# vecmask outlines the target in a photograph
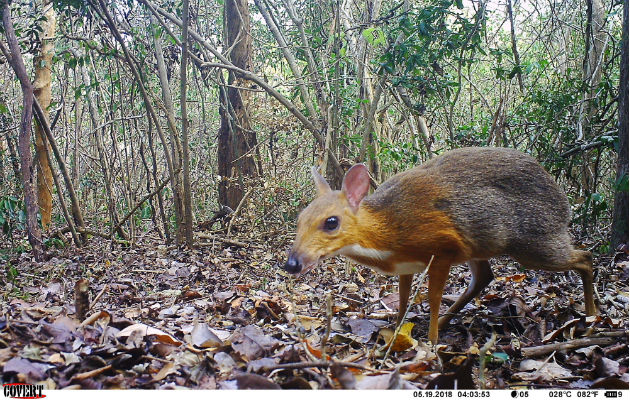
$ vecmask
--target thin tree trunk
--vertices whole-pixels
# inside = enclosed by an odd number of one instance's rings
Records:
[[[376,141],[374,136],[377,135],[378,128],[374,122],[374,114],[370,115],[371,105],[374,101],[378,102],[374,95],[374,89],[371,83],[372,77],[368,69],[368,62],[371,54],[369,42],[361,35],[358,40],[359,44],[359,49],[357,59],[357,80],[360,86],[359,91],[359,97],[362,101],[361,105],[361,109],[364,119],[363,124],[364,124],[362,137],[363,137],[360,149],[360,160],[367,161],[368,155],[368,149],[371,147],[372,151],[369,155],[369,168],[373,175],[378,176],[378,166],[377,159],[374,155],[376,151],[375,145]],[[365,10],[363,16],[363,23],[368,24],[371,19],[380,12],[380,0],[370,0],[365,3]]]
[[[315,60],[310,43],[306,36],[304,28],[303,19],[298,16],[293,3],[293,0],[282,0],[286,7],[292,21],[297,27],[299,31],[303,50],[306,55],[307,65],[309,74],[314,87],[320,110],[320,113],[328,109],[328,99],[324,93],[322,81],[318,65]]]
[[[295,58],[291,52],[287,43],[271,15],[271,10],[264,4],[262,0],[254,0],[257,7],[261,13],[278,44],[289,66],[296,81],[305,105],[311,117],[316,117],[316,112],[312,100],[305,83]]]
[[[115,24],[113,18],[106,7],[105,3],[101,0],[97,0],[98,4],[90,2],[92,7],[101,17],[105,21],[116,40],[122,48],[124,54],[124,58],[129,67],[141,93],[144,103],[146,109],[150,118],[152,118],[164,149],[164,155],[168,169],[172,187],[174,192],[178,189],[175,178],[177,171],[173,166],[173,162],[170,154],[167,149],[168,147],[165,135],[159,123],[159,120],[146,90],[139,72],[136,67],[130,54],[126,44]]]
[[[115,206],[113,190],[111,184],[111,173],[109,167],[103,142],[103,138],[106,127],[99,128],[98,109],[92,90],[87,95],[88,106],[94,132],[94,137],[97,149],[107,197],[106,201],[112,227],[118,225],[118,217]],[[79,66],[83,79],[84,84],[92,86],[92,81],[85,65]],[[127,235],[122,228],[118,233],[123,239],[127,240]],[[79,54],[75,49],[70,49],[74,56],[78,58]],[[83,233],[83,241],[87,240],[87,235]]]
[[[21,49],[18,43],[11,18],[10,9],[8,1],[4,0],[2,7],[2,22],[9,49],[2,47],[2,51],[7,59],[19,80],[23,95],[23,109],[18,140],[18,150],[20,157],[20,162],[24,194],[24,200],[26,211],[26,223],[28,238],[36,261],[42,261],[45,257],[41,233],[37,219],[38,206],[34,188],[34,171],[30,146],[32,119],[32,109],[34,98],[32,84],[29,79],[21,54]]]
[[[73,218],[75,223],[79,229],[85,229],[84,222],[77,197],[64,161],[55,141],[47,121],[45,118],[42,107],[39,104],[37,100],[34,100],[33,109],[46,136],[47,144],[51,148],[57,162],[59,170],[63,176],[71,202],[71,209]],[[87,235],[83,234],[82,239],[84,243],[87,239]]]
[[[170,136],[173,165],[176,171],[181,170],[182,149],[182,145],[179,139],[179,133],[177,128],[171,90],[167,75],[166,64],[164,60],[161,38],[154,32],[153,34],[159,79],[162,92],[162,97],[164,104]],[[181,173],[176,173],[175,178],[173,194],[173,198],[176,218],[176,230],[175,234],[176,244],[182,244],[186,237],[184,226],[185,225],[184,210],[183,178]]]
[[[67,208],[66,203],[63,196],[63,191],[60,183],[55,173],[52,176],[57,192],[60,207],[67,223],[72,237],[75,244],[79,248],[82,244],[82,242],[79,236],[78,236],[74,222]],[[46,153],[48,164],[52,166],[52,160],[50,156],[50,152]],[[45,140],[45,144],[47,144],[47,140],[44,138],[42,139]]]
[[[339,155],[340,158],[343,158],[342,152],[339,147],[339,142],[340,116],[342,104],[341,93],[341,87],[342,83],[340,77],[341,73],[340,56],[341,46],[340,13],[339,0],[335,2],[330,2],[334,16],[331,31],[335,38],[329,42],[333,44],[331,52],[335,52],[333,79],[333,91],[332,108],[327,123],[329,128],[329,133],[324,151]],[[333,167],[331,158],[329,156],[325,165],[328,181],[332,188],[340,189],[342,184],[344,174]]]
[[[623,24],[621,45],[619,95],[619,144],[617,166],[617,176],[615,188],[615,198],[613,216],[613,221],[611,239],[611,250],[615,250],[619,244],[628,243],[628,218],[629,214],[628,195],[628,127],[628,109],[629,105],[628,100],[629,61],[628,52],[628,0],[623,3]]]
[[[188,51],[188,27],[189,5],[189,0],[183,0],[182,24],[183,23],[181,48],[182,52],[180,70],[180,94],[182,126],[182,144],[183,150],[182,154],[183,172],[183,191],[184,213],[184,230],[186,242],[189,248],[192,248],[194,244],[193,238],[192,219],[192,205],[190,181],[190,165],[188,125],[186,103],[187,73]]]
[[[9,129],[10,122],[8,116],[5,114],[0,114],[0,127],[4,132],[5,138],[9,152],[9,156],[15,179],[15,182],[21,182],[22,179],[20,169],[19,158],[16,151],[16,147],[14,144],[14,140],[10,134],[13,129]],[[4,97],[0,95],[0,105],[6,107],[6,101]]]
[[[56,15],[50,0],[45,0],[43,6],[45,19],[42,23],[42,35],[39,54],[33,60],[35,77],[33,83],[35,95],[44,112],[45,120],[49,120],[48,108],[51,102],[51,79],[52,61],[54,50],[54,40],[56,28]],[[53,175],[51,165],[47,162],[50,158],[50,150],[42,128],[39,124],[35,123],[36,162],[37,166],[37,180],[38,202],[41,218],[42,227],[46,232],[50,227],[52,216],[52,197]]]
[[[518,51],[515,32],[515,28],[513,16],[512,2],[511,0],[507,0],[507,9],[510,23],[511,35],[511,42],[514,60],[516,67],[516,73],[521,93],[525,92],[524,91],[524,87],[522,77],[520,56]]]
[[[589,143],[597,134],[597,127],[593,125],[593,120],[598,110],[596,102],[597,92],[601,81],[603,54],[608,37],[604,30],[605,16],[605,11],[602,0],[586,0],[587,8],[587,20],[585,36],[585,50],[583,64],[583,80],[585,85],[579,109],[577,128],[577,140]],[[596,192],[597,171],[593,170],[595,166],[590,152],[584,152],[580,155],[582,159],[581,172],[581,188],[582,194],[587,200],[586,205],[583,209],[582,220],[583,226],[586,227],[589,221],[589,214],[591,194]]]
[[[156,185],[158,184],[158,177],[157,158],[155,148],[153,141],[153,136],[152,127],[153,123],[152,119],[148,119],[148,127],[147,131],[148,145],[151,153],[152,167],[152,171],[153,179]],[[170,232],[165,210],[164,206],[164,202],[162,192],[161,190],[157,195],[159,211],[167,244],[170,244],[171,240]]]

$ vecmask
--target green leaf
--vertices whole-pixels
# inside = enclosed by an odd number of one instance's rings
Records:
[[[383,32],[377,28],[374,27],[363,30],[362,34],[368,43],[374,46],[381,45],[385,45],[385,36]]]
[[[510,80],[511,79],[518,73],[522,72],[521,66],[520,65],[516,65],[511,71],[508,76]]]

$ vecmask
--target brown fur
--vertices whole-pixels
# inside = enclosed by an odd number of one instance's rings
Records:
[[[435,343],[437,339],[437,316],[444,286],[451,265],[473,260],[473,277],[470,288],[439,322],[443,325],[492,280],[492,273],[486,259],[501,255],[510,255],[526,268],[560,271],[575,270],[583,279],[587,314],[594,314],[592,267],[590,253],[576,250],[571,245],[568,230],[570,212],[567,198],[548,173],[531,157],[515,150],[502,148],[463,148],[448,152],[417,167],[396,175],[384,183],[371,195],[364,198],[356,212],[350,208],[344,192],[327,190],[321,185],[322,194],[300,214],[297,236],[293,251],[306,266],[349,245],[357,244],[365,248],[392,251],[388,259],[377,259],[366,256],[352,256],[357,262],[376,267],[386,273],[397,273],[395,265],[401,262],[427,262],[434,255],[434,261],[429,271],[429,299],[431,307],[429,338]],[[323,232],[322,224],[329,216],[338,216],[341,220],[339,231]],[[401,309],[406,305],[405,293],[409,292],[410,279],[406,278],[401,281]]]

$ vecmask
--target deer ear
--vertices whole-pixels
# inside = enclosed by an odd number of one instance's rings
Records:
[[[364,164],[356,164],[347,171],[342,184],[342,191],[346,197],[353,211],[357,210],[361,202],[369,190],[370,182],[369,174],[367,168]]]
[[[318,196],[328,193],[332,191],[329,185],[323,176],[318,172],[318,168],[316,166],[312,167],[311,172],[314,182],[318,192]]]

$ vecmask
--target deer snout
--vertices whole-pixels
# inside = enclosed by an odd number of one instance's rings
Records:
[[[298,258],[295,253],[291,253],[288,258],[283,268],[286,271],[293,274],[297,274],[301,272],[302,268],[302,265],[298,259]]]

